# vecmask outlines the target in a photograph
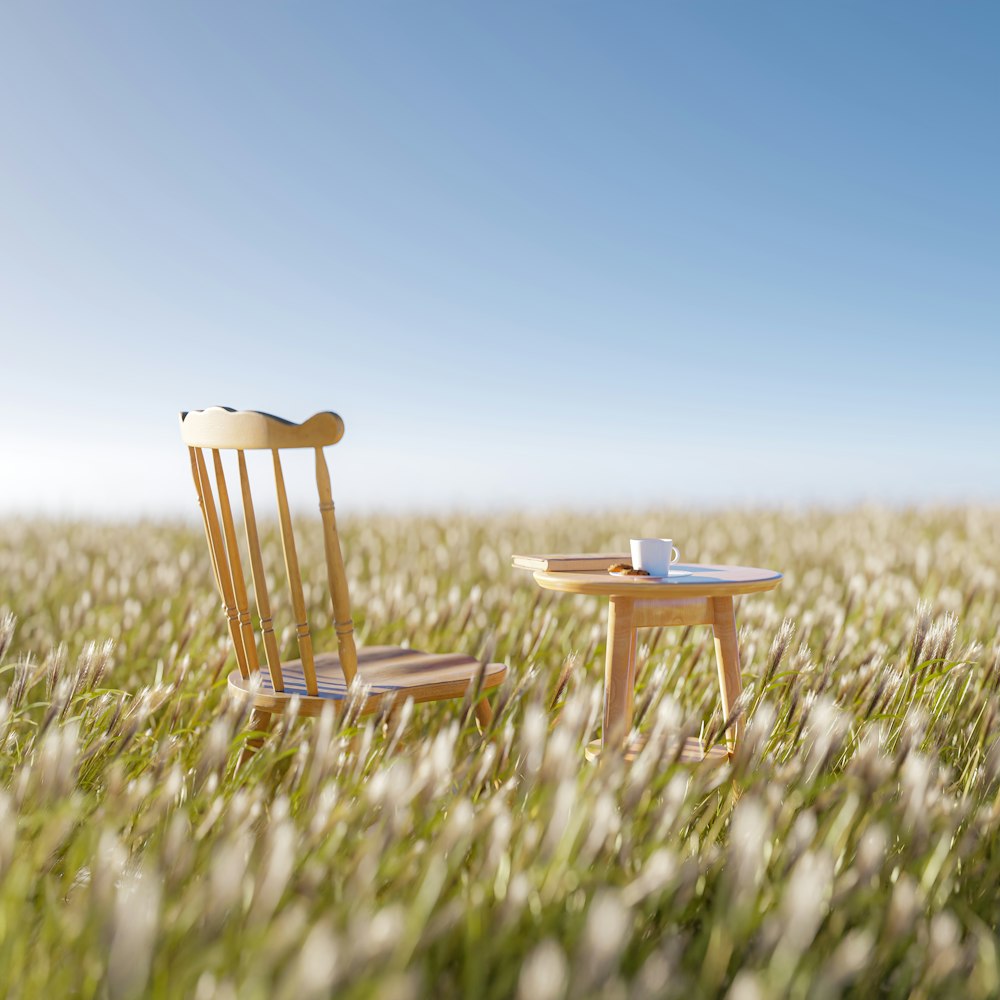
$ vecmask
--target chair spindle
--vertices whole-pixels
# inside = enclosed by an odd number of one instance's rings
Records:
[[[236,607],[248,670],[252,673],[259,670],[259,663],[255,637],[252,624],[246,585],[221,455],[218,449],[212,450],[218,495],[225,541],[229,556],[229,561]]]
[[[198,478],[199,494],[202,504],[210,547],[213,553],[217,581],[228,621],[228,625],[240,672],[243,677],[250,677],[232,586],[232,580],[220,529],[214,498],[203,453],[200,449],[195,449],[195,461]]]
[[[306,614],[302,585],[293,531],[278,449],[274,448],[272,453],[282,541],[287,575],[292,599],[300,657],[302,664],[307,693],[316,696],[318,692],[311,635]]]
[[[200,477],[195,447],[188,447],[193,480],[195,485],[199,509],[201,513],[215,581],[221,600],[222,594],[222,588],[215,548],[212,540]]]
[[[275,636],[267,586],[244,451],[237,450],[246,533],[251,569],[251,575],[258,612],[263,643],[273,689],[278,693],[284,690],[283,676],[279,651]]]

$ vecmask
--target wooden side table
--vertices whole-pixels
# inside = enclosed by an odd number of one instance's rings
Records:
[[[606,662],[603,743],[623,746],[631,728],[634,697],[637,629],[667,626],[708,625],[713,628],[722,706],[728,719],[742,687],[733,597],[775,589],[783,575],[772,570],[747,567],[695,564],[676,564],[671,567],[671,577],[664,579],[610,575],[607,571],[536,571],[533,575],[539,586],[550,590],[609,598],[608,636]],[[729,759],[743,732],[742,719],[727,734],[728,753],[720,748],[702,748],[699,741],[689,740],[681,759]]]

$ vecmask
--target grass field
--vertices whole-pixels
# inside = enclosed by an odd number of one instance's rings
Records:
[[[418,707],[389,726],[325,717],[284,724],[236,780],[230,777],[246,720],[224,696],[225,674],[232,666],[200,526],[0,521],[0,525],[0,972],[5,996],[258,998],[561,997],[993,997],[1000,994],[1000,751],[998,747],[1000,510],[963,509],[915,512],[862,509],[848,513],[751,513],[347,520],[341,525],[360,638],[438,650],[490,651],[511,666],[492,738],[483,739],[462,703]],[[720,729],[713,647],[708,629],[652,630],[639,650],[638,725],[659,735],[633,765],[583,759],[599,721],[606,613],[598,601],[543,593],[508,565],[510,552],[621,548],[630,534],[659,534],[666,523],[688,559],[770,566],[787,574],[778,591],[744,599],[737,606],[750,727],[732,770],[692,770],[669,760],[678,732]],[[317,544],[300,547],[319,647],[333,644]],[[275,614],[291,653],[291,615],[280,605]]]

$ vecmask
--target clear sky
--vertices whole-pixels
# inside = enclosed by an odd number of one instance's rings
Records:
[[[7,0],[0,20],[0,511],[192,513],[194,500],[175,412],[220,403],[302,419],[323,408],[340,412],[348,433],[331,455],[338,508],[572,505],[1000,500],[1000,6],[995,3],[327,3],[43,3]]]

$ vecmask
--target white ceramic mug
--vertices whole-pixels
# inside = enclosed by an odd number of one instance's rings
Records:
[[[652,576],[657,577],[668,577],[671,563],[676,562],[680,556],[679,550],[673,546],[672,539],[648,538],[630,539],[632,562],[634,568],[644,570]]]

